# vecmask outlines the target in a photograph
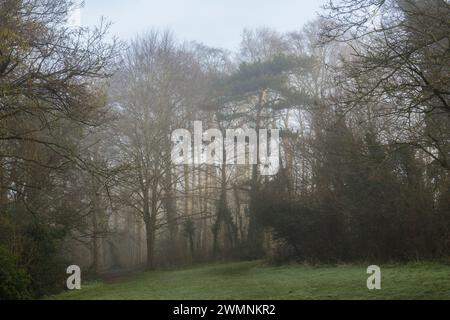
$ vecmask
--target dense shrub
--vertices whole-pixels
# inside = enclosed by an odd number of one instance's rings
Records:
[[[421,259],[432,259],[442,257],[448,250],[448,200],[444,198],[433,200],[430,192],[420,179],[424,175],[412,152],[408,149],[402,149],[390,153],[390,157],[383,155],[384,160],[377,163],[374,154],[369,155],[377,165],[372,167],[359,168],[360,161],[347,160],[344,155],[332,154],[337,158],[329,167],[322,166],[317,174],[322,176],[312,191],[301,195],[294,195],[290,192],[288,182],[282,172],[272,181],[265,183],[255,201],[259,218],[264,225],[272,230],[275,239],[285,243],[293,248],[292,257],[302,261],[327,263],[361,261],[407,261]],[[341,165],[340,170],[333,170],[335,161]]]
[[[24,269],[18,266],[17,259],[4,248],[0,246],[0,300],[22,300],[31,298],[30,287],[30,277]]]
[[[0,219],[0,243],[7,248],[14,248],[15,257],[9,254],[3,249],[0,268],[5,279],[13,279],[9,270],[19,270],[16,276],[20,278],[23,274],[27,275],[27,294],[22,298],[34,298],[49,294],[56,293],[64,288],[65,271],[67,264],[62,257],[62,241],[66,233],[64,228],[60,228],[55,225],[41,224],[37,223],[27,211],[17,207],[15,207],[3,215]],[[19,287],[23,287],[23,281],[18,281]]]
[[[24,252],[21,259],[31,277],[31,288],[33,295],[38,297],[49,294],[57,293],[63,289],[65,274],[65,269],[67,265],[62,258],[60,250],[60,244],[63,234],[61,231],[36,225],[30,225],[25,231],[25,237]]]

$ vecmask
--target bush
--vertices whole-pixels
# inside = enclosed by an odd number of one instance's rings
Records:
[[[17,263],[17,259],[5,249],[2,247],[0,247],[0,300],[23,300],[32,298],[30,291],[30,277],[25,270],[19,267]]]
[[[1,269],[6,280],[13,281],[9,270],[20,267],[27,275],[29,279],[27,287],[30,297],[34,298],[56,293],[64,289],[66,276],[65,271],[68,264],[64,261],[62,247],[63,240],[66,234],[65,229],[56,225],[37,223],[30,214],[23,208],[16,206],[10,208],[10,211],[0,216],[0,243],[5,248],[14,248],[17,252],[14,258],[3,249],[2,254]]]
[[[50,294],[56,294],[64,288],[65,278],[66,277],[65,270],[67,263],[65,263],[60,253],[61,241],[63,233],[52,228],[36,225],[29,225],[24,232],[24,253],[21,259],[31,277],[31,290],[34,296],[38,297]]]

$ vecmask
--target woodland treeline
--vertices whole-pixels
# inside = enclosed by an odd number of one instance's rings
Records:
[[[448,258],[450,251],[450,160],[449,53],[450,3],[446,0],[335,0],[325,7],[322,16],[296,31],[283,34],[268,28],[244,30],[238,53],[193,42],[179,42],[171,31],[152,30],[124,43],[111,40],[106,22],[95,29],[68,26],[66,22],[73,3],[65,0],[0,0],[0,298],[31,298],[63,290],[67,265],[81,265],[84,274],[99,274],[116,270],[178,266],[202,262],[269,258],[280,263],[292,260],[314,263],[402,261]],[[193,131],[193,121],[202,121],[204,129],[280,128],[280,170],[276,176],[262,176],[256,165],[173,165],[171,132],[182,127]]]

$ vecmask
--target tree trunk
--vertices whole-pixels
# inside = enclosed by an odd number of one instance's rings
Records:
[[[166,214],[166,219],[168,227],[169,245],[168,256],[170,261],[174,264],[178,262],[180,254],[179,245],[178,233],[177,214],[176,206],[173,188],[173,178],[171,168],[166,175],[165,179],[164,202]]]
[[[262,90],[259,95],[258,110],[256,118],[257,144],[257,164],[253,165],[251,185],[250,195],[249,214],[249,224],[247,240],[248,254],[250,258],[260,258],[263,254],[263,232],[255,207],[256,202],[259,191],[259,171],[258,167],[259,163],[259,132],[261,125],[261,118],[262,108],[265,101],[266,91]]]
[[[154,229],[152,221],[152,214],[154,215],[154,212],[152,213],[150,207],[150,202],[149,191],[147,187],[144,191],[144,197],[143,210],[145,226],[146,235],[147,255],[147,262],[146,264],[148,269],[150,270],[154,268]]]
[[[93,232],[92,243],[92,254],[93,260],[92,267],[95,273],[98,274],[100,270],[99,259],[99,245],[98,232],[99,234],[98,217],[99,205],[98,203],[99,199],[99,195],[95,191],[94,196],[93,202],[92,217]]]
[[[155,265],[154,252],[154,232],[153,232],[151,223],[146,223],[146,235],[147,255],[147,269],[150,270],[154,269]]]

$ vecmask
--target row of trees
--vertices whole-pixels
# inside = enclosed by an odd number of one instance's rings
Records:
[[[180,44],[169,31],[151,31],[122,46],[104,41],[105,27],[94,30],[66,27],[65,21],[72,2],[63,0],[4,0],[0,5],[0,235],[1,275],[15,273],[0,289],[1,297],[20,291],[23,297],[44,294],[61,287],[66,264],[75,263],[98,274],[116,268],[124,269],[230,259],[277,258],[318,262],[429,259],[448,255],[450,247],[450,186],[448,166],[450,127],[448,103],[449,39],[450,6],[446,0],[366,0],[330,2],[325,15],[297,32],[282,34],[266,28],[244,31],[240,51],[235,54],[193,42]],[[263,176],[256,165],[173,165],[171,132],[182,127],[194,132],[193,121],[202,121],[204,128],[230,129],[241,128],[281,128],[280,151],[281,171],[274,177]],[[4,271],[7,266],[20,265],[19,269]]]
[[[63,243],[73,230],[81,229],[86,236],[92,234],[85,226],[89,208],[93,204],[91,195],[84,182],[101,173],[88,153],[91,148],[86,137],[105,120],[106,112],[104,81],[112,75],[111,68],[117,55],[116,44],[104,42],[105,25],[93,30],[69,28],[65,23],[73,5],[72,1],[54,0],[39,1],[25,0],[1,0],[0,5],[0,240],[2,259],[0,270],[0,298],[37,296],[61,288],[66,266],[63,259]],[[15,290],[20,286],[24,290]]]

